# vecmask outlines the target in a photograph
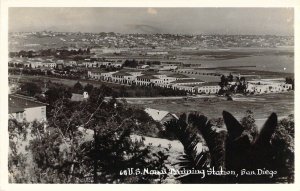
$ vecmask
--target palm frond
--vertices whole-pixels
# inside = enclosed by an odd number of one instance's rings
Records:
[[[212,124],[205,116],[197,114],[198,113],[193,113],[188,116],[188,120],[192,125],[194,128],[198,129],[200,133],[204,139],[209,149],[209,150],[211,157],[211,166],[213,166],[218,169],[223,168],[224,170],[225,162],[225,143],[226,135],[227,135],[225,131],[217,132],[213,129],[213,125]]]
[[[201,140],[197,131],[192,127],[188,126],[183,117],[178,120],[172,120],[164,124],[168,128],[172,128],[175,134],[178,139],[182,144],[184,148],[184,154],[179,157],[177,163],[173,164],[178,166],[179,170],[206,170],[209,168],[210,160],[209,152],[203,150],[198,148],[203,146]],[[185,183],[199,182],[201,175],[190,174],[180,175],[174,176],[178,179]]]

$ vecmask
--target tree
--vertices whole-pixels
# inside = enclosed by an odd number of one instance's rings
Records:
[[[26,83],[21,84],[20,89],[21,87],[21,91],[20,93],[33,97],[34,96],[37,94],[42,92],[40,87],[35,83],[30,82],[26,82]]]
[[[73,88],[73,92],[78,93],[82,93],[83,89],[83,87],[79,81],[76,81],[78,82],[74,84]]]
[[[226,78],[223,74],[221,77],[221,80],[219,84],[221,88],[222,89],[223,89],[228,85],[228,81],[227,76]]]
[[[32,155],[31,166],[27,166],[26,172],[30,172],[30,177],[21,175],[21,183],[27,182],[36,183],[149,183],[154,182],[158,179],[161,183],[166,177],[163,175],[126,176],[119,173],[129,168],[140,169],[144,168],[155,169],[162,169],[166,168],[165,161],[168,157],[163,150],[157,152],[153,152],[151,147],[143,145],[143,141],[136,141],[130,138],[132,127],[141,126],[145,124],[134,116],[135,112],[129,112],[129,108],[121,103],[116,103],[115,101],[105,102],[102,95],[94,99],[90,99],[86,102],[75,104],[66,99],[60,99],[55,102],[47,124],[37,123],[30,130],[30,137],[32,137],[28,150]],[[17,169],[8,169],[15,173]]]
[[[286,77],[286,83],[288,84],[292,84],[292,90],[294,90],[294,79],[290,77]]]
[[[185,153],[179,163],[179,169],[185,168],[199,170],[207,170],[211,168],[220,169],[231,171],[239,172],[243,169],[252,170],[263,169],[278,170],[276,175],[271,179],[269,175],[253,176],[222,176],[214,177],[214,176],[202,178],[198,175],[188,175],[183,177],[179,177],[182,182],[187,183],[199,183],[203,182],[208,183],[216,182],[221,183],[221,182],[242,183],[251,182],[262,183],[283,181],[284,182],[292,182],[293,178],[293,170],[294,164],[293,159],[293,147],[290,143],[290,138],[282,136],[278,131],[277,124],[277,115],[273,112],[267,120],[259,133],[253,134],[249,131],[254,125],[252,118],[252,112],[247,112],[245,126],[239,122],[229,113],[224,110],[223,117],[227,130],[228,131],[218,130],[214,126],[205,116],[194,113],[189,114],[188,117],[182,116],[177,120],[172,120],[164,125],[172,127],[180,142],[183,144]],[[292,135],[293,121],[284,121],[280,122],[281,129],[289,129]],[[275,136],[281,137],[279,138],[271,138]],[[286,149],[290,146],[292,149]],[[204,149],[206,145],[208,149]]]
[[[90,95],[92,91],[94,87],[94,86],[88,83],[84,88],[84,91],[88,92]]]
[[[228,79],[229,82],[233,82],[233,75],[230,73],[227,79]]]
[[[279,122],[278,127],[272,137],[272,144],[276,146],[277,150],[274,150],[276,160],[274,162],[277,169],[280,173],[281,172],[286,178],[282,180],[291,183],[295,182],[294,181],[294,132],[295,134],[294,127],[294,115],[289,115],[288,117],[284,118],[280,121]]]
[[[29,177],[26,172],[26,168],[28,165],[26,162],[27,157],[26,154],[20,151],[21,146],[28,138],[28,133],[27,131],[29,127],[29,123],[21,123],[14,119],[9,119],[8,123],[9,141],[8,165],[9,177],[9,182],[13,182],[18,183],[27,182],[28,179],[30,179],[30,175]]]
[[[126,67],[136,68],[138,65],[138,61],[137,61],[133,59],[134,60],[125,60],[124,65]]]
[[[206,171],[213,167],[217,170],[224,166],[225,159],[224,148],[224,141],[225,135],[223,130],[222,133],[218,133],[213,129],[213,125],[208,121],[206,117],[197,113],[191,113],[188,115],[184,114],[180,116],[179,120],[172,120],[164,124],[167,127],[173,128],[173,131],[177,137],[184,147],[184,154],[181,156],[179,164],[179,170],[188,169],[194,169],[200,171]],[[223,178],[222,176],[206,176],[203,178],[201,174],[190,174],[186,175],[177,177],[181,182],[186,183],[206,183],[221,182]]]
[[[60,99],[70,99],[72,96],[72,94],[70,90],[62,86],[58,86],[54,85],[56,86],[50,86],[48,90],[45,93],[45,102],[49,104],[47,108],[47,118],[51,116],[50,112],[53,108],[55,104],[56,101]]]
[[[247,131],[254,137],[257,136],[258,132],[253,113],[251,110],[247,110],[244,117],[240,120],[241,124],[245,129]]]

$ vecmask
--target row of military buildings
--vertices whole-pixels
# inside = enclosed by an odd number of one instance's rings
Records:
[[[183,74],[175,73],[167,74],[169,75],[158,73],[152,73],[140,71],[129,71],[123,70],[111,72],[103,72],[95,70],[88,70],[88,77],[91,79],[109,82],[123,84],[127,85],[152,86],[156,86],[166,88],[171,88],[175,90],[183,90],[188,92],[192,94],[214,94],[218,93],[221,88],[218,82],[207,82],[184,75]],[[275,79],[256,79],[245,82],[246,84],[246,92],[249,93],[261,94],[268,93],[277,93],[284,92],[292,90],[292,84],[287,84],[284,78],[279,78]],[[238,82],[230,82],[226,88],[230,88],[230,86],[236,86]]]

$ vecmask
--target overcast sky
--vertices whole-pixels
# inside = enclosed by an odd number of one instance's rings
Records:
[[[48,30],[66,32],[108,32],[131,33],[158,33],[189,34],[264,34],[287,35],[293,35],[294,15],[293,9],[289,8],[9,8],[9,31],[14,32],[39,31]]]

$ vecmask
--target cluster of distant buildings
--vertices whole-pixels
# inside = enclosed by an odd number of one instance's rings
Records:
[[[63,67],[71,66],[72,70],[77,71],[78,67],[87,71],[87,76],[89,79],[98,80],[121,84],[130,85],[134,84],[140,86],[156,86],[166,88],[171,88],[175,90],[182,90],[192,94],[217,94],[221,88],[218,82],[206,82],[179,73],[165,74],[159,73],[159,71],[175,71],[180,68],[188,67],[184,62],[178,61],[169,61],[165,60],[151,66],[146,64],[142,65],[138,65],[136,69],[122,69],[124,65],[124,59],[96,59],[90,58],[80,61],[55,59],[51,58],[34,58],[24,59],[12,59],[9,61],[9,65],[18,66],[24,68],[43,69],[47,70],[55,69],[59,70],[65,68]],[[247,87],[246,92],[249,93],[261,94],[266,93],[272,93],[288,91],[292,89],[292,85],[285,83],[284,79],[277,80],[263,79],[247,81]],[[118,71],[108,72],[100,68],[114,68]]]
[[[124,70],[111,72],[105,72],[89,70],[88,73],[88,77],[91,79],[98,80],[115,83],[128,85],[149,86],[154,86],[166,88],[171,88],[175,90],[182,90],[188,92],[192,94],[214,94],[218,93],[221,88],[218,82],[205,82],[201,80],[189,77],[185,75],[177,73],[168,74],[152,73],[140,71],[129,71]],[[246,82],[246,93],[262,94],[267,93],[274,93],[285,92],[293,89],[292,84],[287,84],[283,78],[278,79],[267,79],[251,80]],[[232,82],[228,86],[236,85],[236,82]]]
[[[43,31],[41,32],[15,33],[9,33],[10,43],[17,42],[21,39],[23,40],[27,37],[42,38],[51,37],[61,43],[68,43],[68,46],[87,46],[87,44],[100,47],[110,47],[101,52],[105,54],[128,52],[128,48],[132,52],[134,48],[163,49],[159,54],[167,54],[165,49],[195,50],[201,48],[205,48],[218,47],[222,48],[227,47],[268,47],[289,46],[293,46],[294,38],[293,36],[256,35],[207,35],[201,34],[197,35],[171,34],[133,34],[105,33],[75,33]],[[36,45],[48,47],[50,45],[45,43],[46,44],[32,44],[33,49]],[[148,51],[147,55],[158,54],[154,51]],[[30,46],[31,42],[30,39],[26,45]]]
[[[64,67],[79,68],[77,67],[84,68],[112,68],[119,69],[123,67],[126,59],[125,58],[111,57],[113,58],[103,58],[96,56],[77,61],[69,59],[61,60],[63,59],[47,58],[11,58],[8,63],[9,66],[12,67],[26,68],[46,70],[57,69],[63,69]],[[153,62],[153,60],[143,59],[136,59],[136,62],[142,62],[145,64],[140,64],[135,68],[142,70],[151,69],[159,71],[168,71],[191,66],[191,64],[180,62],[182,61],[172,61],[164,60],[157,62],[161,64],[152,64],[154,65],[147,64],[146,65],[147,61]],[[200,64],[196,66],[201,66]]]
[[[81,61],[70,60],[66,60],[50,58],[31,58],[27,59],[11,59],[8,64],[13,67],[17,66],[21,66],[22,68],[43,69],[62,69],[65,67],[78,67],[95,68],[99,68],[103,67],[105,68],[110,67],[117,68],[121,68],[124,62],[121,60],[112,60],[92,61],[91,61],[90,57],[89,59],[85,59]]]
[[[140,86],[154,86],[166,88],[171,88],[175,90],[183,90],[193,94],[196,93],[215,94],[221,89],[217,82],[213,83],[211,82],[207,82],[186,76],[186,75],[174,73],[169,75],[157,73],[152,73],[140,71],[128,71],[102,72],[89,70],[88,73],[88,77],[91,79],[104,81],[128,85],[132,85],[132,84]]]

